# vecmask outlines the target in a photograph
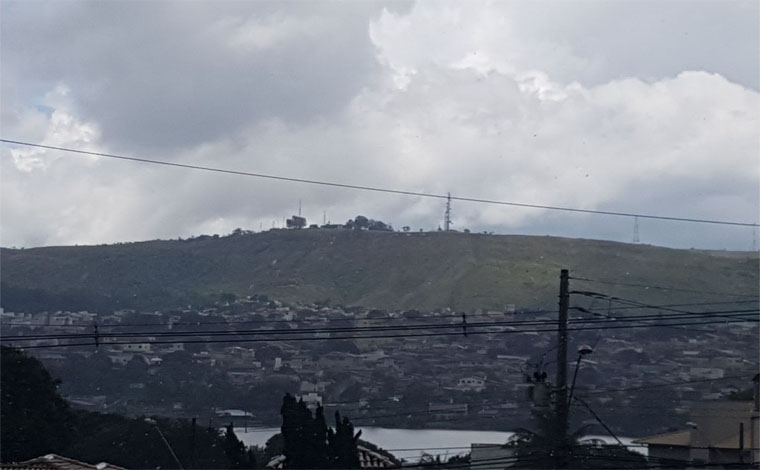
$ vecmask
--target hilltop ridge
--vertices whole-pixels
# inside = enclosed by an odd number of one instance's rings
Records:
[[[691,292],[573,281],[573,288],[598,291],[653,303],[721,300],[719,293],[736,293],[757,296],[760,283],[758,253],[675,249],[606,241],[535,236],[470,234],[449,232],[408,233],[318,229],[276,230],[259,233],[238,232],[225,237],[205,236],[184,240],[153,241],[93,246],[67,246],[1,250],[2,306],[8,310],[88,309],[92,311],[126,308],[159,308],[195,304],[227,294],[240,296],[263,294],[288,302],[325,302],[387,309],[458,310],[520,308],[555,308],[559,269],[570,268],[571,276],[624,283],[683,288]]]

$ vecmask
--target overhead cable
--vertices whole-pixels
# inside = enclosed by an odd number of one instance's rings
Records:
[[[610,216],[651,219],[680,222],[725,225],[734,226],[759,227],[758,223],[684,217],[668,216],[629,212],[596,210],[498,200],[469,197],[453,196],[446,194],[439,194],[351,184],[285,176],[267,174],[172,162],[168,161],[134,157],[107,153],[81,150],[75,149],[0,138],[0,142],[17,145],[80,154],[151,164],[242,176],[349,189],[439,199],[447,199],[468,202],[547,210]]]

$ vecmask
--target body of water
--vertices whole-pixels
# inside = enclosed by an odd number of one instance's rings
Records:
[[[439,455],[443,458],[469,453],[471,443],[504,444],[514,434],[510,432],[462,430],[414,429],[405,429],[370,427],[359,427],[362,431],[361,439],[368,441],[390,452],[398,458],[409,460],[416,460],[424,453],[432,455]],[[236,434],[246,446],[253,445],[263,446],[269,438],[280,432],[280,428],[271,428],[253,429],[235,428]],[[587,436],[587,438],[600,439],[608,443],[615,443],[613,438],[606,436]],[[627,445],[632,445],[632,438],[626,438],[620,437],[621,441]],[[646,454],[646,448],[635,447],[629,449]]]

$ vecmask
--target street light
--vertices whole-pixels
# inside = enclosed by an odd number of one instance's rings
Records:
[[[151,418],[144,418],[145,423],[152,425],[157,431],[160,436],[174,459],[178,466],[180,470],[184,470],[182,465],[180,461],[162,432],[159,427],[157,421]]]
[[[586,345],[582,345],[577,350],[578,354],[578,358],[576,364],[572,384],[569,392],[568,405],[571,405],[572,403],[574,389],[576,382],[577,377],[580,363],[582,359],[585,355],[592,354],[593,350],[590,346]]]

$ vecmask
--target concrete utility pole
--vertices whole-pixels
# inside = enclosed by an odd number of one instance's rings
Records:
[[[556,430],[555,451],[557,458],[557,468],[567,468],[567,441],[569,410],[567,382],[567,351],[568,335],[567,331],[568,323],[569,293],[569,273],[567,269],[562,269],[560,277],[559,308],[558,324],[556,374],[556,385],[557,389],[555,397]]]
[[[197,421],[196,417],[193,417],[191,423],[191,465],[193,469],[197,466],[196,439],[196,427]]]
[[[750,439],[751,457],[750,461],[754,465],[760,464],[760,373],[753,376],[753,409],[750,421]]]

